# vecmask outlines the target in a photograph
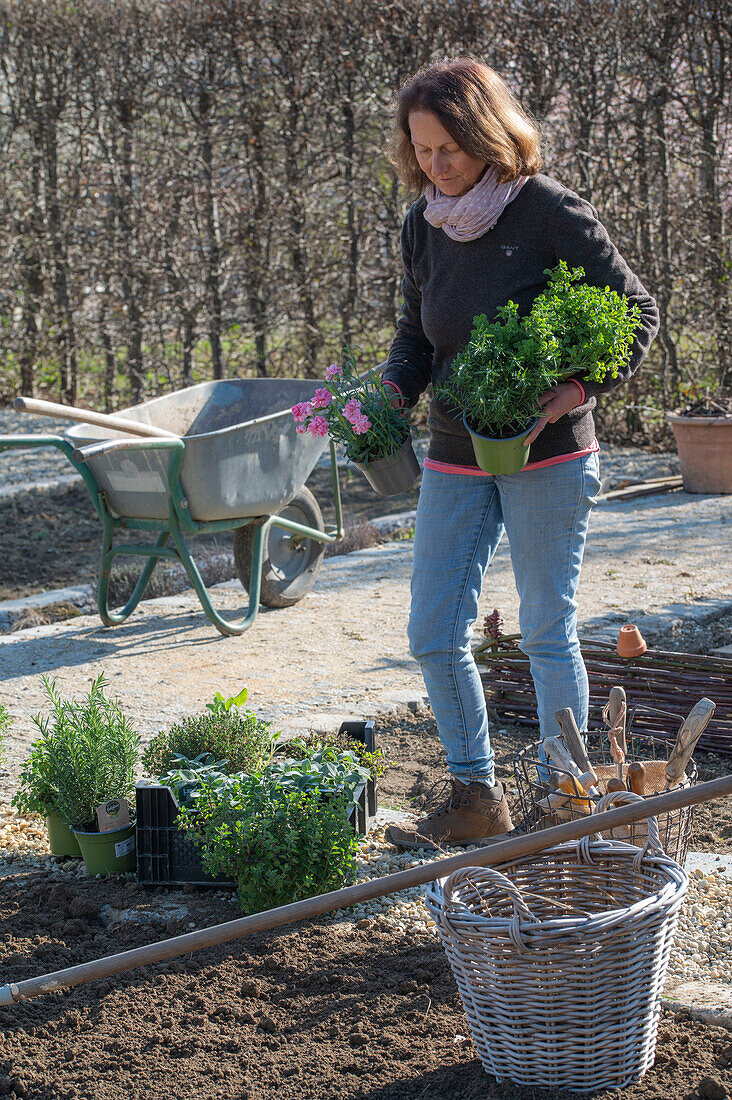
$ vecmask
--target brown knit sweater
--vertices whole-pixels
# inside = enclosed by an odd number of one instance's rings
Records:
[[[544,270],[554,268],[562,258],[570,268],[583,266],[587,284],[611,288],[640,306],[642,327],[637,330],[630,358],[616,379],[603,383],[583,382],[587,400],[554,424],[548,423],[530,449],[530,463],[585,449],[593,443],[595,431],[592,413],[597,395],[627,380],[641,364],[659,327],[657,304],[617,251],[591,204],[547,175],[539,174],[530,179],[503,212],[494,228],[472,242],[456,242],[424,219],[425,197],[412,204],[401,229],[404,304],[383,376],[398,385],[410,406],[430,384],[445,378],[456,354],[469,340],[474,315],[483,313],[494,320],[497,308],[512,300],[518,304],[520,317],[528,313],[535,298],[547,288]],[[459,417],[433,399],[429,416],[430,438],[429,459],[452,464],[475,466],[472,444]]]

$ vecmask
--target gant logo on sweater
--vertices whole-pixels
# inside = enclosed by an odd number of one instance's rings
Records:
[[[513,252],[517,250],[518,246],[514,245],[502,245],[500,246],[508,258],[513,254]]]

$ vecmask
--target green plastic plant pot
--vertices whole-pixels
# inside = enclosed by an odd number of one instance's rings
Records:
[[[55,856],[81,858],[82,854],[78,841],[73,831],[67,823],[56,814],[48,814],[46,818],[47,831],[51,854]]]
[[[123,828],[103,833],[74,830],[74,834],[78,842],[89,874],[123,873],[135,870],[137,861],[135,841],[135,825],[131,823]]]
[[[420,474],[420,466],[413,449],[411,437],[408,437],[398,452],[367,463],[352,460],[354,465],[363,473],[377,494],[387,497],[400,494],[411,490]]]
[[[516,436],[498,439],[485,436],[473,431],[464,414],[463,422],[472,440],[477,465],[486,473],[497,475],[509,475],[521,471],[528,462],[530,446],[524,442],[526,438],[538,421],[538,416]]]

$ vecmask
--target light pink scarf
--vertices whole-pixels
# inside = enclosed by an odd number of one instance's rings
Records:
[[[496,168],[489,166],[480,180],[464,196],[454,197],[443,194],[432,183],[428,184],[425,192],[427,203],[424,213],[425,219],[436,228],[442,228],[448,236],[457,241],[464,242],[475,240],[493,228],[506,206],[513,200],[530,177],[520,176],[514,180],[499,183],[496,178]]]

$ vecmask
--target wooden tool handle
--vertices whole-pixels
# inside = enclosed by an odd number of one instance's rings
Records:
[[[693,708],[681,726],[666,766],[666,785],[671,786],[679,782],[685,771],[687,765],[702,734],[706,728],[715,710],[715,703],[704,696]]]
[[[563,739],[569,750],[571,755],[581,772],[586,773],[592,772],[595,776],[594,783],[598,780],[590,762],[584,742],[577,726],[575,717],[571,708],[564,708],[555,713],[556,720],[562,732]]]
[[[85,410],[37,399],[18,396],[13,403],[17,410],[35,414],[66,419],[108,428],[109,430],[150,437],[179,438],[173,433],[161,428],[122,417]]]
[[[627,755],[626,728],[625,730],[627,703],[625,689],[621,686],[613,686],[610,691],[608,702],[608,719],[611,729],[616,730],[615,734],[619,749],[625,759]]]
[[[651,816],[656,816],[732,794],[732,774],[715,780],[653,796],[641,802],[586,816],[537,832],[492,839],[487,846],[424,864],[259,913],[81,964],[0,987],[0,1007],[51,992],[108,977],[118,973],[243,938],[248,935],[277,928],[423,884],[466,867],[509,864],[557,844],[617,828]]]
[[[646,768],[641,762],[634,762],[629,765],[627,769],[628,789],[634,793],[643,796],[645,793],[645,786]]]
[[[622,778],[614,777],[609,779],[606,786],[607,793],[612,793],[622,791],[627,791],[626,785]]]

